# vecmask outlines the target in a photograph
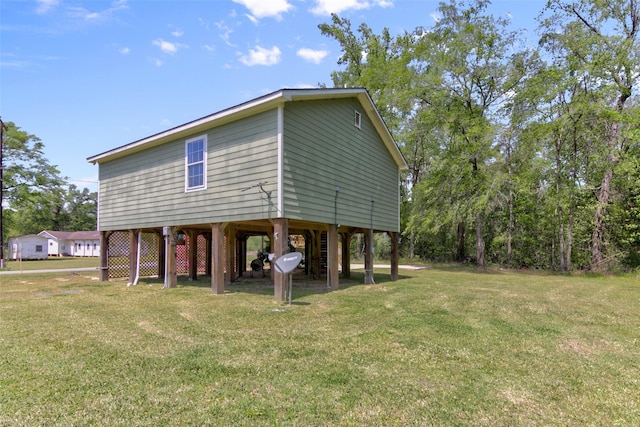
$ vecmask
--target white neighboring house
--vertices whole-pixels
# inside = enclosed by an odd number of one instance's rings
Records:
[[[47,259],[48,255],[47,247],[48,245],[48,239],[38,235],[31,234],[8,239],[8,244],[10,259],[15,260],[20,260]]]
[[[37,235],[48,239],[48,255],[53,256],[76,256],[85,257],[83,256],[98,257],[100,254],[100,236],[98,231],[80,231],[70,232],[52,231],[44,230]]]

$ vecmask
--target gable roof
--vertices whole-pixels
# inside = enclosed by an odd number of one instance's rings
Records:
[[[10,240],[14,240],[31,239],[35,238],[40,239],[46,239],[46,237],[44,237],[38,234],[26,234],[28,235],[23,235],[10,238],[8,239]]]
[[[44,230],[37,235],[39,236],[54,239],[59,241],[62,240],[100,240],[100,235],[98,231],[76,231],[72,232],[52,231]]]
[[[404,171],[408,168],[404,158],[368,93],[365,88],[354,88],[338,89],[282,89],[235,106],[150,136],[113,149],[87,158],[88,162],[95,164],[109,161],[165,143],[209,128],[227,123],[271,109],[290,101],[345,98],[357,98],[369,118],[372,122],[388,150],[399,167]]]

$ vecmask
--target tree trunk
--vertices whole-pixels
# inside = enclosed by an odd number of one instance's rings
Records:
[[[477,265],[483,268],[485,265],[485,245],[483,237],[483,227],[482,218],[480,214],[478,214],[476,220],[476,225],[477,247],[476,251]]]
[[[566,261],[565,265],[567,273],[572,271],[572,265],[571,261],[572,255],[572,240],[574,221],[574,209],[573,192],[570,196],[570,202],[568,223],[568,227],[566,247]]]
[[[610,168],[604,174],[598,196],[594,218],[591,248],[591,269],[598,272],[607,270],[603,262],[604,260],[603,250],[604,242],[604,222],[606,214],[606,207],[609,202],[610,190],[613,173],[612,169]]]
[[[618,162],[618,157],[616,153],[619,134],[619,124],[614,122],[608,130],[607,141],[607,145],[609,150],[608,163],[608,167],[603,176],[601,183],[600,190],[597,197],[597,202],[594,217],[591,247],[591,269],[594,271],[605,271],[603,248],[604,246],[604,229],[605,217],[607,213],[607,206],[610,201],[611,184],[613,179],[613,169]],[[621,97],[618,102],[618,110],[621,112],[626,98]]]
[[[559,252],[558,256],[559,262],[559,268],[561,272],[565,272],[565,246],[564,227],[562,215],[562,210],[558,209],[559,233],[558,232]]]
[[[514,201],[513,191],[510,187],[509,192],[509,198],[508,202],[509,208],[509,219],[507,233],[507,263],[512,266],[513,259],[512,242],[514,226],[513,199]]]
[[[457,224],[457,261],[462,262],[466,259],[465,243],[465,230],[463,221]]]
[[[411,231],[409,241],[409,252],[410,258],[412,261],[415,255],[415,232],[413,231]]]

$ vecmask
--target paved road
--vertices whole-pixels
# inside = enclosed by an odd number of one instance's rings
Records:
[[[428,267],[421,266],[403,265],[399,265],[398,268],[401,269],[416,270],[425,269]],[[388,264],[376,264],[375,261],[373,266],[375,270],[375,268],[390,268],[392,267]],[[364,264],[352,264],[350,269],[364,269]]]
[[[13,270],[5,271],[0,271],[0,275],[30,274],[50,273],[65,272],[70,272],[93,271],[98,271],[98,268],[94,267],[87,267],[83,268],[74,268],[58,269],[36,270],[27,270],[17,271]]]

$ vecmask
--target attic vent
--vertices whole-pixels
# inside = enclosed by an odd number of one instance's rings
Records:
[[[358,128],[359,130],[361,127],[361,114],[359,111],[355,110],[354,111],[354,126]]]

